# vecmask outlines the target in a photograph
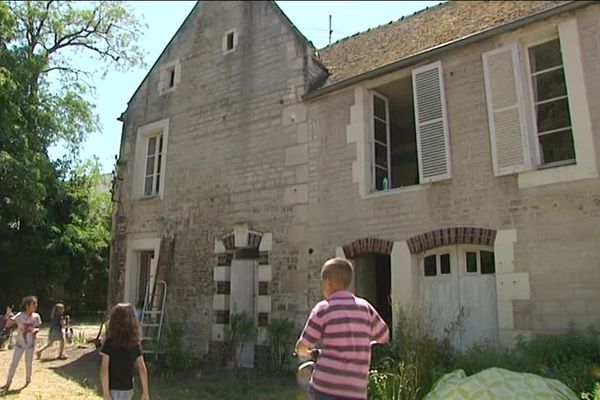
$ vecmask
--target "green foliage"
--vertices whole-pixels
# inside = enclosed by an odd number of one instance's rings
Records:
[[[85,137],[98,127],[92,104],[86,99],[93,87],[82,82],[92,72],[77,70],[72,61],[74,55],[80,52],[98,58],[100,68],[129,68],[140,64],[141,54],[137,42],[142,26],[121,2],[102,2],[38,1],[32,2],[10,1],[0,3],[0,128],[0,258],[2,262],[2,278],[0,282],[0,304],[16,304],[23,295],[34,293],[39,296],[42,312],[49,308],[51,302],[59,300],[66,302],[74,312],[104,308],[107,276],[110,217],[110,200],[107,193],[99,194],[97,188],[100,177],[97,165],[93,162],[81,164],[78,160],[78,149]],[[64,160],[52,161],[48,156],[48,148],[62,144],[69,150]]]
[[[421,318],[413,311],[400,309],[398,316],[398,324],[392,341],[389,346],[374,348],[373,354],[372,369],[369,378],[369,398],[375,400],[404,400],[420,398],[429,391],[435,380],[441,376],[450,364],[452,356],[451,347],[448,340],[438,340],[430,336],[426,326]]]
[[[541,335],[529,341],[520,339],[514,349],[506,349],[488,345],[474,346],[463,354],[456,354],[451,351],[449,340],[436,340],[427,335],[427,330],[421,319],[402,312],[399,317],[400,321],[390,346],[374,349],[372,367],[369,379],[369,400],[382,400],[419,399],[427,394],[436,380],[444,374],[462,368],[468,376],[489,368],[498,367],[517,372],[525,372],[559,380],[577,393],[581,393],[582,399],[600,400],[596,397],[600,392],[598,381],[600,377],[600,336],[596,330],[590,329],[586,332],[581,332],[572,327],[568,332],[558,335]]]
[[[232,363],[236,368],[239,367],[239,356],[247,342],[248,342],[253,338],[256,333],[256,326],[253,318],[245,312],[230,315],[230,323],[228,335],[228,339],[226,344],[225,351],[228,361]]]
[[[267,327],[268,341],[271,359],[271,367],[274,372],[278,373],[287,372],[290,368],[292,359],[291,354],[291,350],[293,347],[295,335],[295,327],[293,321],[286,319],[272,319]]]
[[[184,331],[181,324],[168,324],[162,337],[159,346],[161,357],[159,357],[157,365],[160,372],[167,377],[171,377],[180,372],[187,371],[191,365],[191,360],[185,352],[183,348],[183,340],[182,340]]]

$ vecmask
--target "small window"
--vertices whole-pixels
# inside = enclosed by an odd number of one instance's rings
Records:
[[[168,71],[169,75],[169,88],[171,88],[175,86],[175,68],[173,68]]]
[[[450,260],[450,254],[444,254],[440,255],[440,273],[443,274],[449,274],[451,273]]]
[[[438,274],[437,273],[436,254],[425,257],[424,262],[424,275],[427,276],[435,276]]]
[[[575,155],[567,90],[559,38],[528,48],[534,111],[534,122],[539,148],[539,160],[541,165],[571,162],[575,162]]]
[[[480,259],[481,273],[484,274],[494,274],[495,272],[495,264],[494,253],[489,251],[481,251],[480,254]]]
[[[226,41],[226,50],[229,51],[234,49],[234,37],[235,33],[234,32],[230,32],[227,34]]]
[[[477,253],[475,252],[466,252],[466,272],[469,273],[476,273],[478,272],[477,265]]]

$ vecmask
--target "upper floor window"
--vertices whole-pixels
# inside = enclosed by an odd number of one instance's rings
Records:
[[[517,174],[519,187],[530,187],[598,176],[587,93],[577,21],[573,18],[563,20],[554,26],[546,24],[534,29],[507,34],[500,39],[510,43],[482,54],[483,68],[494,176]]]
[[[226,32],[223,38],[222,49],[223,47],[223,53],[226,54],[234,51],[236,46],[237,46],[238,40],[238,35],[236,30],[234,29],[233,29]]]
[[[144,195],[147,196],[157,195],[159,192],[161,181],[161,173],[163,141],[163,134],[161,132],[153,136],[146,137],[147,145],[144,184]]]
[[[557,38],[528,48],[529,71],[534,113],[533,124],[537,140],[539,165],[554,165],[575,162],[575,155],[569,108],[569,104],[561,51],[560,40]]]
[[[135,148],[135,157],[133,181],[132,195],[134,199],[157,196],[162,198],[165,184],[166,157],[167,151],[169,118],[138,127]]]
[[[158,88],[159,94],[164,94],[175,90],[181,79],[181,66],[178,59],[176,60],[165,64],[161,66],[160,73]]]
[[[399,188],[450,178],[450,159],[448,129],[441,63],[437,62],[413,70],[411,75],[373,88],[371,92],[372,130],[372,180],[371,189],[377,191]]]

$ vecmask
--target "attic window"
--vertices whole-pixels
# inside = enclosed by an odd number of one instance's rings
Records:
[[[238,37],[236,29],[232,29],[228,31],[224,34],[223,41],[223,53],[226,54],[234,51],[238,41]]]
[[[234,46],[234,32],[231,32],[227,34],[226,40],[227,40],[226,44],[226,48],[228,51],[233,50]]]
[[[179,83],[181,79],[181,66],[179,60],[176,60],[166,63],[161,67],[159,81],[158,90],[160,95],[174,91]]]

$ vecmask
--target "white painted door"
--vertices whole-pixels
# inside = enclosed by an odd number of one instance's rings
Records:
[[[477,343],[487,342],[496,343],[498,331],[497,322],[497,304],[493,250],[480,247],[459,245],[443,247],[426,252],[420,260],[420,296],[422,304],[423,316],[427,328],[438,338],[448,337],[455,348],[465,350]]]
[[[498,336],[497,315],[497,303],[495,271],[493,252],[476,246],[460,246],[460,255],[459,259],[461,276],[460,283],[460,303],[463,311],[462,332],[462,349],[466,350],[474,345],[487,342],[493,344],[497,343]]]
[[[256,262],[253,260],[232,260],[231,269],[231,279],[230,283],[231,287],[230,300],[230,315],[246,312],[251,318],[255,319],[255,278]],[[253,368],[254,364],[254,349],[255,339],[245,343],[238,355],[238,359],[240,366],[248,368]]]
[[[458,318],[460,309],[459,298],[459,276],[456,246],[435,249],[434,251],[425,252],[420,269],[422,316],[425,323],[425,328],[439,338],[443,338],[448,336],[454,346],[460,348],[460,342],[461,336],[453,330],[453,324]]]

